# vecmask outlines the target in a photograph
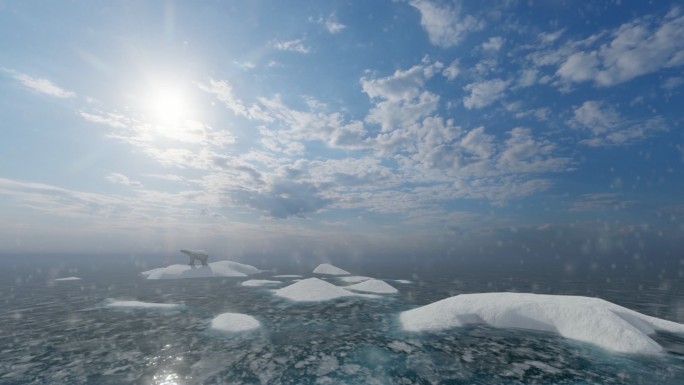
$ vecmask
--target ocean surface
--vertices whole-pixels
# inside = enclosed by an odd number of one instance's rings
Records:
[[[346,298],[324,303],[294,303],[274,296],[269,288],[239,286],[246,278],[209,278],[174,280],[145,280],[138,272],[163,265],[133,261],[104,265],[84,261],[53,264],[5,261],[0,277],[0,384],[340,384],[684,384],[684,336],[660,333],[652,337],[666,349],[660,355],[636,355],[616,354],[550,333],[471,326],[435,333],[410,333],[400,330],[398,313],[461,293],[509,291],[596,296],[648,315],[684,323],[684,287],[679,266],[630,268],[610,265],[584,272],[564,270],[552,271],[528,266],[488,268],[480,267],[439,266],[371,265],[340,266],[356,274],[385,279],[401,292],[380,299]],[[259,330],[237,334],[223,333],[210,329],[210,319],[223,312],[245,313],[255,317],[263,324]],[[180,310],[116,309],[103,307],[108,299],[132,299],[141,301],[185,304]],[[249,278],[268,278],[278,274],[313,275],[301,265],[280,264],[276,269]],[[54,282],[55,277],[80,276],[80,281]],[[250,263],[263,270],[272,267]],[[282,288],[292,279],[283,279]],[[392,279],[410,280],[401,284]]]

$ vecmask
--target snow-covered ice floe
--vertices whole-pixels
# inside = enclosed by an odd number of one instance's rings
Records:
[[[253,330],[259,328],[261,325],[259,321],[252,316],[244,314],[227,312],[219,315],[212,319],[211,323],[211,327],[216,330],[227,332],[243,332]]]
[[[398,290],[387,283],[381,280],[375,279],[371,279],[352,285],[343,287],[346,289],[368,293],[381,294],[393,294],[398,293]]]
[[[158,303],[145,302],[133,300],[126,300],[106,299],[104,305],[105,307],[112,308],[137,309],[146,309],[169,310],[181,309],[184,306],[180,304]]]
[[[467,324],[486,324],[494,327],[507,328],[518,328],[554,332],[571,339],[594,344],[607,350],[623,353],[657,353],[662,351],[662,347],[648,336],[659,330],[675,333],[684,333],[684,324],[677,323],[645,315],[601,299],[578,296],[546,295],[523,293],[482,293],[457,295],[425,306],[402,312],[400,318],[403,329],[410,331],[438,331]]]
[[[325,301],[345,297],[355,296],[355,294],[349,291],[317,278],[307,278],[299,281],[288,286],[275,291],[275,295],[294,301],[301,302],[308,302]]]
[[[291,274],[289,274],[284,275],[276,275],[272,277],[274,278],[302,278],[302,276],[301,275]]]
[[[77,281],[81,280],[81,278],[71,276],[73,277],[57,278],[53,280],[55,281]]]
[[[346,283],[357,283],[372,279],[370,278],[372,277],[360,276],[349,276],[347,277],[339,277],[340,280]]]
[[[280,281],[272,280],[254,279],[252,280],[248,280],[241,283],[241,286],[256,287],[264,286],[277,285],[283,283]]]
[[[253,266],[231,261],[218,261],[210,263],[206,266],[195,267],[187,265],[177,264],[145,271],[140,273],[150,279],[168,279],[191,278],[218,277],[244,277],[252,274],[256,274],[261,271]]]
[[[330,264],[319,264],[313,271],[313,273],[317,274],[328,275],[349,275],[350,273],[344,270]]]

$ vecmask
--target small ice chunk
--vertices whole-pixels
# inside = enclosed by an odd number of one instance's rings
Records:
[[[392,281],[403,284],[411,284],[412,282],[413,281],[402,279],[396,279]]]
[[[344,282],[347,283],[356,283],[365,281],[371,279],[371,277],[359,276],[350,276],[346,277],[340,277],[339,279]]]
[[[55,281],[77,281],[81,280],[81,278],[72,276],[73,277],[57,278],[53,280]]]
[[[248,280],[241,283],[242,286],[255,287],[274,285],[280,284],[282,283],[281,281],[271,280],[254,279],[252,280]]]
[[[477,323],[504,328],[517,328],[555,332],[565,337],[596,345],[607,350],[624,353],[656,353],[662,351],[662,347],[648,336],[658,330],[676,333],[684,333],[684,324],[677,323],[645,315],[598,298],[575,296],[548,295],[525,293],[482,293],[458,295],[414,309],[402,312],[400,318],[403,329],[410,331],[437,331],[468,324]]]
[[[350,273],[344,270],[330,264],[320,264],[314,269],[313,273],[327,275],[349,275]]]
[[[302,276],[300,275],[275,275],[274,278],[302,278]]]
[[[381,280],[375,279],[370,279],[359,283],[345,287],[345,289],[377,294],[394,294],[398,292],[398,290],[385,282]]]
[[[168,279],[191,278],[220,277],[244,277],[248,275],[256,274],[260,272],[256,267],[231,261],[219,261],[210,263],[206,266],[195,267],[188,265],[175,264],[166,267],[149,270],[140,273],[150,279]]]
[[[253,330],[259,328],[261,325],[259,321],[253,317],[245,314],[227,312],[219,315],[212,319],[211,323],[211,327],[216,330],[227,332],[243,332]]]
[[[145,302],[133,300],[121,300],[109,299],[105,301],[105,307],[114,308],[126,308],[147,309],[174,310],[183,307],[183,305],[177,304],[161,303],[157,303]]]
[[[293,284],[275,291],[275,295],[294,301],[302,302],[325,301],[345,297],[356,295],[342,288],[317,278],[308,278],[297,282]]]

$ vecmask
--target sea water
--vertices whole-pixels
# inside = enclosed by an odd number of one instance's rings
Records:
[[[323,303],[294,303],[273,295],[272,289],[287,286],[294,278],[271,278],[279,274],[313,275],[299,268],[287,270],[287,264],[249,278],[282,280],[283,285],[272,287],[244,287],[239,284],[248,278],[219,278],[168,280],[147,280],[137,274],[146,268],[132,263],[103,265],[81,262],[58,266],[24,263],[9,265],[0,273],[0,384],[562,384],[684,384],[684,336],[659,333],[652,337],[666,349],[662,355],[620,355],[550,333],[471,326],[435,333],[410,333],[400,330],[398,313],[461,293],[511,291],[596,296],[643,313],[684,323],[684,288],[680,280],[663,278],[669,272],[653,268],[601,274],[573,274],[530,268],[413,268],[407,265],[357,265],[347,269],[354,273],[384,279],[399,290],[399,294],[374,299],[349,297]],[[261,328],[247,333],[224,333],[210,329],[211,318],[225,312],[244,313],[258,318]],[[117,309],[105,307],[109,298],[184,305],[176,309]],[[81,277],[80,281],[54,282],[55,275]],[[343,284],[330,276],[329,283]]]

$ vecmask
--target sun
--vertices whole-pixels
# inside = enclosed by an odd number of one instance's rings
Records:
[[[145,95],[142,101],[144,112],[154,124],[172,125],[182,124],[191,112],[191,104],[186,92],[181,85],[170,82],[160,82],[150,86]]]

